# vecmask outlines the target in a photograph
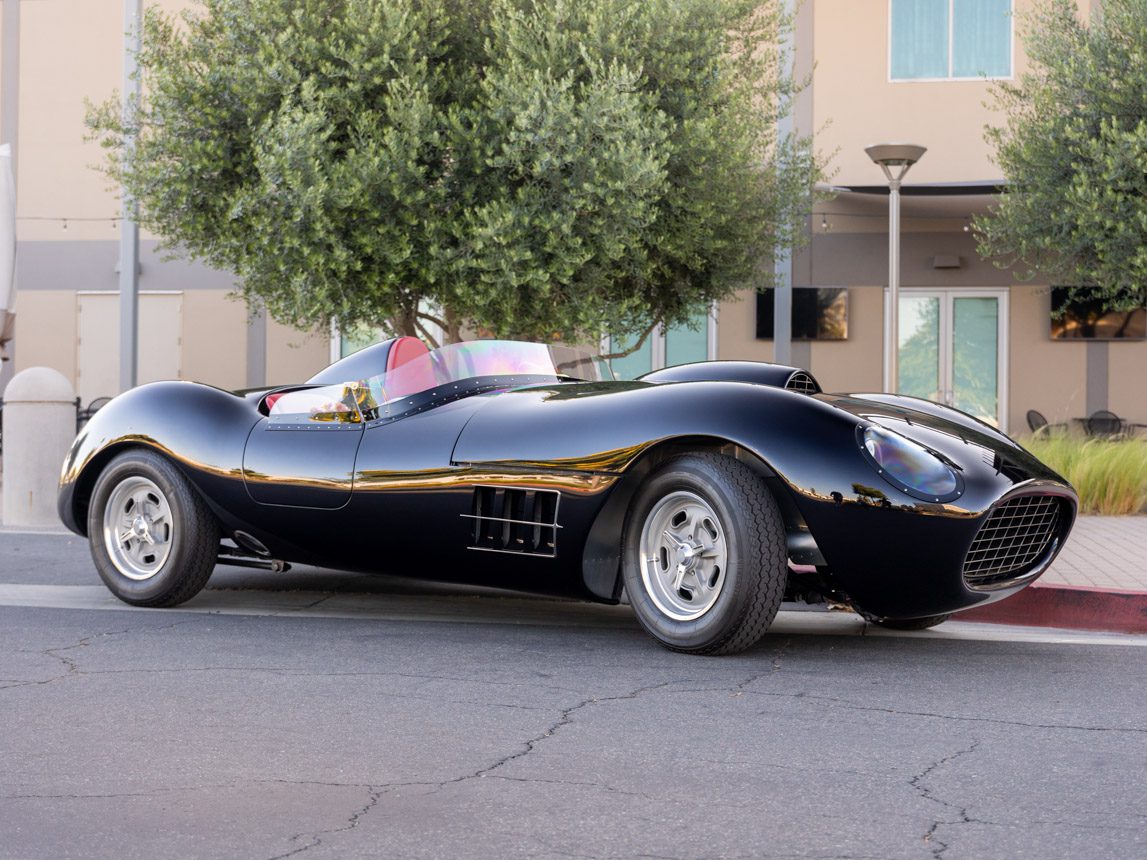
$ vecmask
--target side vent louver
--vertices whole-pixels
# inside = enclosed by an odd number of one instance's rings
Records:
[[[461,515],[473,522],[470,549],[551,557],[556,556],[557,518],[560,493],[556,491],[492,486],[479,486],[474,489],[471,513]]]
[[[802,371],[797,371],[790,376],[785,385],[786,389],[799,393],[811,395],[820,393],[820,387],[809,373]]]

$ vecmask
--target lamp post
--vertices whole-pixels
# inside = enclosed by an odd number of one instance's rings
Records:
[[[136,205],[125,187],[121,187],[123,213],[120,246],[119,286],[120,290],[120,390],[125,391],[135,386],[138,379],[138,304],[139,282],[139,231]],[[124,0],[124,22],[125,28],[124,63],[123,121],[127,131],[125,142],[126,155],[130,157],[134,151],[136,132],[136,112],[141,93],[141,85],[137,73],[137,57],[141,50],[142,0]]]
[[[881,167],[888,181],[890,192],[889,215],[889,309],[886,320],[884,349],[886,354],[884,388],[886,392],[896,393],[898,386],[899,296],[900,254],[900,190],[903,179],[909,169],[927,152],[925,147],[912,144],[878,144],[866,147],[865,151],[872,161]]]

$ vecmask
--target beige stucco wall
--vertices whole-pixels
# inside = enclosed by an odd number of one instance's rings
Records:
[[[816,67],[812,78],[813,127],[820,152],[833,155],[834,181],[843,184],[879,184],[885,180],[862,150],[871,143],[907,141],[927,146],[929,152],[911,172],[912,183],[999,179],[1000,169],[992,164],[983,135],[983,125],[1001,120],[984,102],[990,101],[991,84],[984,81],[889,81],[889,0],[814,0],[813,7]],[[1016,38],[1013,69],[1017,74],[1027,66],[1021,41]],[[1021,17],[1033,4],[1033,0],[1015,0],[1015,10]]]
[[[179,353],[180,378],[195,380],[226,389],[244,388],[247,384],[248,319],[245,305],[220,290],[187,290],[181,294],[182,310]],[[16,371],[35,366],[46,366],[58,370],[75,385],[77,365],[77,293],[72,290],[38,290],[18,293],[17,312],[22,333],[34,333],[22,339],[17,354]],[[268,320],[266,361],[268,385],[303,381],[329,363],[329,338],[324,334],[307,334]],[[140,365],[148,363],[146,350],[141,348]]]
[[[92,167],[104,163],[104,151],[94,142],[85,140],[85,99],[99,104],[122,89],[124,28],[122,0],[39,0],[21,3],[20,107],[18,153],[18,228],[20,240],[55,239],[118,239],[119,196],[106,177]],[[178,0],[148,1],[147,6],[157,5],[171,12],[192,4]]]
[[[19,243],[94,241],[119,242],[119,192],[95,166],[102,164],[106,155],[96,143],[86,140],[86,101],[100,103],[121,91],[124,38],[123,0],[39,0],[21,3],[20,110],[19,116],[17,229]],[[156,286],[154,265],[163,265],[163,288],[182,291],[180,372],[182,376],[230,389],[247,385],[247,311],[242,303],[229,298],[226,290],[204,289],[196,270],[176,261],[146,263],[139,285],[143,291]],[[53,366],[75,383],[77,322],[75,291],[53,289],[25,289],[17,294],[16,370],[35,365]],[[271,323],[267,336],[267,367],[269,380],[287,382],[305,378],[328,362],[329,348],[325,333],[308,336]],[[114,272],[98,271],[90,281],[66,285],[75,288],[115,289]],[[196,5],[190,0],[147,0],[170,12]]]
[[[814,341],[810,343],[811,353],[810,370],[825,390],[837,392],[868,392],[882,390],[883,287],[856,287],[849,290],[848,327],[848,339],[844,341]]]
[[[19,331],[29,334],[19,340],[15,371],[38,366],[50,367],[60,372],[75,386],[77,334],[76,295],[75,290],[41,290],[17,293],[16,308]]]
[[[330,363],[330,339],[325,333],[306,333],[295,330],[268,319],[267,326],[267,384],[276,385],[305,381]]]
[[[720,360],[740,360],[773,361],[773,340],[756,340],[756,298],[753,290],[740,291],[733,300],[720,303],[718,313],[718,334],[717,355]]]
[[[1009,357],[1009,429],[1014,433],[1027,432],[1026,412],[1031,409],[1039,410],[1052,423],[1064,422],[1073,417],[1082,417],[1086,411],[1087,343],[1081,342],[1054,342],[1049,338],[1050,298],[1046,285],[1026,285],[1011,288],[1010,295]]]
[[[188,290],[183,295],[182,344],[182,372],[184,377],[230,390],[247,387],[247,314],[245,305],[240,301],[228,298],[227,292],[212,290]]]
[[[1147,341],[1122,343],[1110,343],[1108,347],[1108,363],[1109,373],[1108,404],[1111,411],[1128,421],[1147,425]]]
[[[849,339],[842,341],[815,341],[793,344],[797,353],[807,348],[810,361],[804,363],[827,391],[878,391],[882,384],[882,363],[881,344],[883,320],[882,287],[854,287],[849,289]],[[726,359],[773,361],[773,340],[758,340],[755,336],[755,296],[750,290],[738,294],[738,301],[721,303],[719,314],[718,358]]]

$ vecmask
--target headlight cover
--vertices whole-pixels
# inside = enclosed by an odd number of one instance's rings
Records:
[[[903,492],[919,500],[931,502],[947,502],[959,497],[964,491],[963,479],[951,466],[926,447],[881,426],[858,427],[858,439],[862,454],[886,481]]]

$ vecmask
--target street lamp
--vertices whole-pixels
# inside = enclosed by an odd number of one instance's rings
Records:
[[[120,243],[119,283],[120,291],[120,391],[126,391],[136,386],[138,379],[138,304],[139,282],[139,230],[136,204],[128,192],[126,186],[121,186],[123,216]],[[136,140],[136,111],[141,95],[141,83],[137,73],[138,56],[141,51],[142,11],[142,0],[124,0],[124,82],[122,112],[124,126],[128,131],[125,137],[126,156],[130,158],[134,152]]]
[[[912,144],[879,144],[866,147],[865,151],[872,161],[881,167],[888,181],[890,191],[889,214],[889,308],[885,331],[886,377],[884,383],[884,391],[895,393],[898,388],[899,290],[900,260],[899,246],[900,234],[900,189],[902,181],[908,170],[927,152],[925,147]]]

